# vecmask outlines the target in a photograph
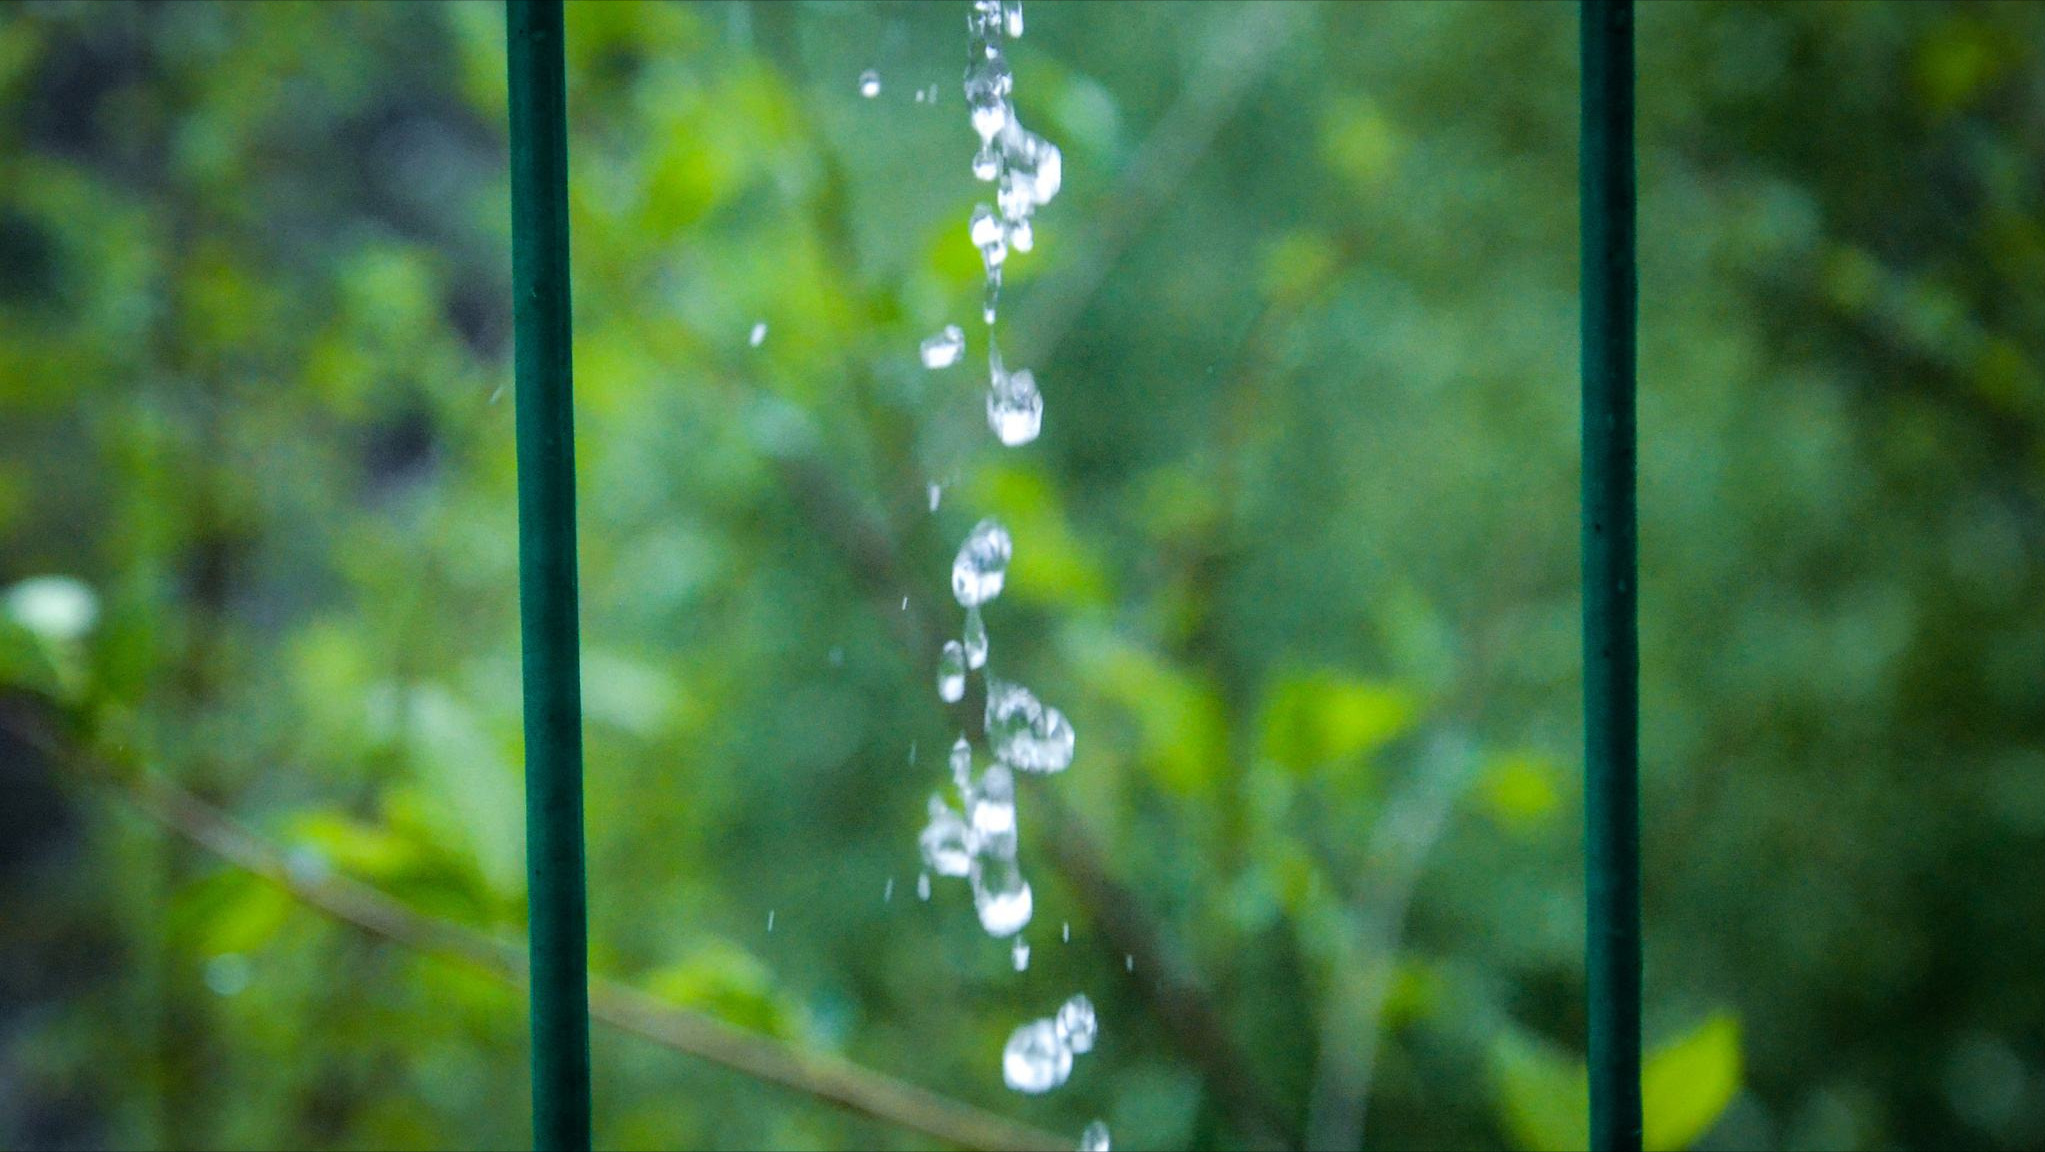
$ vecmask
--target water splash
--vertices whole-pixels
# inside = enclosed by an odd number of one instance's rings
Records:
[[[1003,589],[1007,567],[1012,555],[1012,542],[1009,534],[997,519],[987,518],[978,523],[963,542],[955,558],[952,571],[952,590],[958,603],[966,607],[975,607],[997,597]]]
[[[955,640],[946,640],[941,650],[937,672],[937,687],[940,698],[947,703],[957,703],[963,698],[967,665],[967,658],[961,643]]]
[[[919,846],[927,871],[921,886],[927,887],[928,872],[943,876],[967,876],[973,867],[973,847],[971,831],[965,820],[940,797],[933,794],[930,801],[928,821],[919,838]]]
[[[989,641],[984,621],[978,605],[967,607],[962,634],[962,648],[968,669],[978,670],[985,665],[989,649]]]
[[[939,332],[923,340],[919,346],[919,354],[924,367],[935,370],[948,367],[958,362],[964,352],[965,340],[963,331],[958,325],[947,325]]]
[[[998,938],[1014,935],[1027,925],[1033,912],[1033,896],[1031,888],[1013,857],[987,857],[975,862],[971,876],[976,911],[985,931]]]
[[[1111,1152],[1111,1139],[1109,1129],[1103,1121],[1095,1120],[1087,1125],[1083,1131],[1078,1147],[1080,1152]]]
[[[991,748],[998,759],[1023,771],[1045,773],[1064,771],[1072,762],[1076,733],[1059,709],[1043,705],[1026,687],[989,677],[984,725]]]
[[[1084,994],[1075,994],[1060,1007],[1054,1019],[1054,1026],[1059,1037],[1075,1054],[1083,1054],[1092,1050],[1097,1034],[1097,1019],[1093,1005]]]
[[[1031,370],[1023,369],[1010,373],[1003,369],[997,351],[990,354],[990,386],[986,401],[987,418],[990,428],[1004,446],[1017,447],[1034,441],[1040,434],[1044,404]]]
[[[1020,1026],[1011,1035],[1003,1051],[1003,1076],[1008,1088],[1031,1094],[1042,1094],[1064,1083],[1070,1075],[1073,1062],[1073,1052],[1058,1040],[1053,1023],[1040,1018]]]

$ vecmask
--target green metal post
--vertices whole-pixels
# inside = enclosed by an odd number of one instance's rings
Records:
[[[1581,61],[1582,520],[1586,775],[1587,1009],[1591,1147],[1602,1152],[1636,1152],[1642,1141],[1640,1074],[1641,935],[1638,812],[1638,699],[1635,378],[1636,309],[1633,13],[1630,0],[1583,0],[1580,17]]]
[[[520,574],[526,777],[532,1074],[535,1146],[546,1151],[590,1148],[590,1088],[572,403],[571,330],[562,0],[508,0],[507,13]]]

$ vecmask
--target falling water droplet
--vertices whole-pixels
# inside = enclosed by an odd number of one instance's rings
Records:
[[[1024,686],[989,677],[984,722],[990,748],[998,759],[1023,771],[1054,774],[1069,767],[1073,757],[1075,732],[1057,708],[1045,706]]]
[[[845,659],[845,653],[842,646],[834,646],[827,653],[828,662],[834,667],[842,667]]]
[[[963,797],[969,797],[972,791],[971,780],[972,757],[970,746],[962,734],[951,748],[948,761],[954,783]]]
[[[1111,1152],[1112,1145],[1109,1129],[1103,1121],[1095,1120],[1087,1125],[1082,1134],[1078,1152]]]
[[[1011,374],[998,372],[991,382],[986,402],[988,423],[999,441],[1005,446],[1016,447],[1030,443],[1038,437],[1041,429],[1044,405],[1031,371],[1024,369]]]
[[[1097,1034],[1097,1017],[1093,1006],[1085,994],[1075,994],[1058,1009],[1054,1022],[1057,1037],[1076,1054],[1087,1053],[1093,1048]]]
[[[939,484],[931,483],[928,487],[928,497],[929,511],[936,512],[941,504],[942,488]]]
[[[937,667],[937,687],[940,698],[947,703],[956,703],[963,697],[965,684],[966,657],[960,642],[948,639],[943,645]]]
[[[999,174],[999,155],[990,144],[982,147],[974,154],[971,164],[971,171],[975,178],[984,182],[993,182]]]
[[[969,826],[979,851],[987,857],[1013,859],[1016,855],[1018,830],[1013,775],[1009,768],[997,763],[987,768],[972,791]]]
[[[1012,541],[1006,529],[995,518],[982,519],[971,531],[956,555],[952,571],[952,587],[955,598],[960,605],[971,608],[998,597],[1004,585],[1006,569],[1012,554]]]
[[[1029,967],[1030,945],[1019,935],[1015,940],[1011,952],[1014,969],[1019,972],[1024,971]]]
[[[909,747],[907,760],[909,765],[913,766],[916,762],[917,756],[917,741],[912,739]]]
[[[1133,973],[1134,967],[1134,961],[1133,954],[1125,954],[1125,971]]]
[[[1061,923],[1061,942],[1069,944],[1070,938],[1070,926],[1069,921]]]
[[[971,874],[976,910],[985,930],[994,937],[1011,936],[1022,929],[1031,917],[1033,902],[1031,889],[1013,858],[989,857],[977,862]]]
[[[769,329],[765,321],[759,321],[754,324],[749,333],[748,342],[751,347],[757,348],[762,345]]]
[[[1024,22],[1021,0],[1005,0],[1002,7],[1002,13],[1008,38],[1019,38],[1023,36]]]
[[[930,875],[927,871],[919,873],[917,889],[919,899],[926,902],[931,898],[931,886]]]
[[[979,606],[975,605],[966,609],[962,638],[963,651],[968,669],[979,669],[986,663],[989,647],[988,633]]]
[[[929,819],[919,838],[919,847],[928,871],[947,876],[966,876],[972,869],[973,838],[965,820],[939,797],[933,795],[929,804]]]
[[[770,909],[767,915],[766,922],[766,930],[770,933],[774,932],[776,915],[775,910]]]
[[[901,611],[908,612],[909,604],[909,597],[905,595],[902,599],[901,604]]]
[[[884,888],[883,899],[884,903],[891,902],[895,884],[895,880],[891,877],[886,880]]]
[[[965,338],[962,329],[956,325],[948,325],[939,332],[921,341],[918,349],[924,367],[935,370],[951,366],[959,360],[965,348]]]
[[[1059,1086],[1070,1076],[1073,1055],[1058,1039],[1052,1021],[1040,1019],[1021,1025],[1012,1034],[1003,1051],[1003,1074],[1005,1083],[1013,1090],[1030,1094],[1041,1094]]]
[[[881,91],[881,80],[878,72],[872,69],[868,69],[861,73],[858,83],[858,90],[863,97],[871,99],[878,96]]]

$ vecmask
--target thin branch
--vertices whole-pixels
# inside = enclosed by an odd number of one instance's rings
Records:
[[[590,987],[591,1017],[664,1046],[958,1147],[996,1152],[1035,1152],[1067,1146],[1067,1140],[839,1058],[739,1029],[707,1015],[675,1006],[618,982],[593,977]],[[60,755],[57,741],[45,730],[20,734],[56,762],[80,763],[80,773],[106,785],[160,825],[239,868],[279,886],[311,908],[411,950],[458,958],[516,985],[526,980],[526,956],[517,944],[419,912],[361,882],[326,871],[295,865],[284,849],[184,789],[146,774],[123,774]]]

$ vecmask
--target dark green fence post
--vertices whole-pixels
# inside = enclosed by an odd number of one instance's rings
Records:
[[[1586,844],[1588,1047],[1591,1148],[1636,1151],[1641,1145],[1640,1052],[1641,955],[1638,811],[1638,685],[1635,466],[1635,334],[1636,316],[1633,14],[1630,0],[1583,0],[1580,16],[1581,58],[1582,522],[1586,753]]]
[[[526,774],[532,1072],[535,1146],[545,1150],[587,1150],[591,1139],[574,479],[563,15],[561,0],[509,0],[507,14],[520,574]]]

